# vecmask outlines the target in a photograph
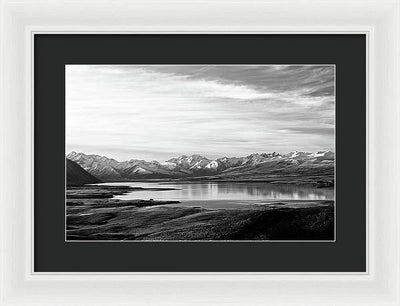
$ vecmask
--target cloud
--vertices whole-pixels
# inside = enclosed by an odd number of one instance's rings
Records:
[[[178,155],[202,152],[211,158],[226,155],[242,156],[257,151],[276,151],[333,149],[332,125],[334,120],[334,66],[194,66],[66,65],[66,114],[67,144],[69,149],[82,148],[88,150],[112,153],[112,157],[123,158],[163,159],[168,154]]]
[[[297,127],[293,128],[289,128],[281,130],[278,131],[285,133],[304,134],[315,134],[324,136],[326,135],[330,136],[334,135],[334,127]]]

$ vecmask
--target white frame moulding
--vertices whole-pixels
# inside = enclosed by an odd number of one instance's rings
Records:
[[[213,0],[168,0],[164,1],[94,0],[69,1],[63,0],[0,0],[0,98],[0,142],[0,200],[1,218],[0,305],[267,305],[400,305],[400,237],[399,232],[400,158],[400,71],[399,67],[400,43],[400,0],[353,0],[345,1],[323,0],[267,0],[263,1]],[[339,33],[365,33],[367,37],[367,204],[367,261],[368,271],[364,273],[34,273],[32,265],[33,153],[33,114],[32,37],[34,33],[270,33],[326,34]]]

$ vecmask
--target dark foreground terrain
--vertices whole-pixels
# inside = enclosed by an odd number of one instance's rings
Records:
[[[333,201],[297,201],[271,202],[260,205],[247,205],[237,209],[224,209],[212,210],[196,207],[187,207],[167,204],[179,204],[178,201],[128,200],[116,200],[113,196],[136,190],[141,190],[141,188],[109,186],[86,186],[82,187],[68,187],[67,194],[67,240],[334,240],[334,208]]]

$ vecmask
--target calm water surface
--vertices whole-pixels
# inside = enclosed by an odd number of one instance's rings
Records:
[[[115,198],[123,200],[141,199],[168,200],[176,200],[182,203],[178,205],[191,206],[199,206],[207,208],[234,208],[238,205],[251,204],[259,204],[266,203],[270,201],[291,200],[303,201],[318,200],[334,200],[334,188],[317,188],[310,186],[299,186],[287,184],[281,185],[257,182],[244,183],[234,182],[184,182],[180,183],[160,182],[119,182],[117,183],[104,183],[98,185],[127,186],[149,188],[174,188],[174,190],[151,191],[147,190],[130,192],[124,195],[115,196]]]

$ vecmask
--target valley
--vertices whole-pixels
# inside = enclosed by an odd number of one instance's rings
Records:
[[[170,159],[164,162],[139,160],[133,159],[121,162],[104,156],[72,152],[67,157],[66,224],[66,237],[67,241],[82,240],[134,240],[157,241],[172,240],[176,241],[287,240],[334,240],[334,154],[330,151],[324,151],[309,153],[297,151],[282,155],[277,153],[257,153],[238,158],[230,158],[226,157],[212,160],[199,155],[185,156]]]

